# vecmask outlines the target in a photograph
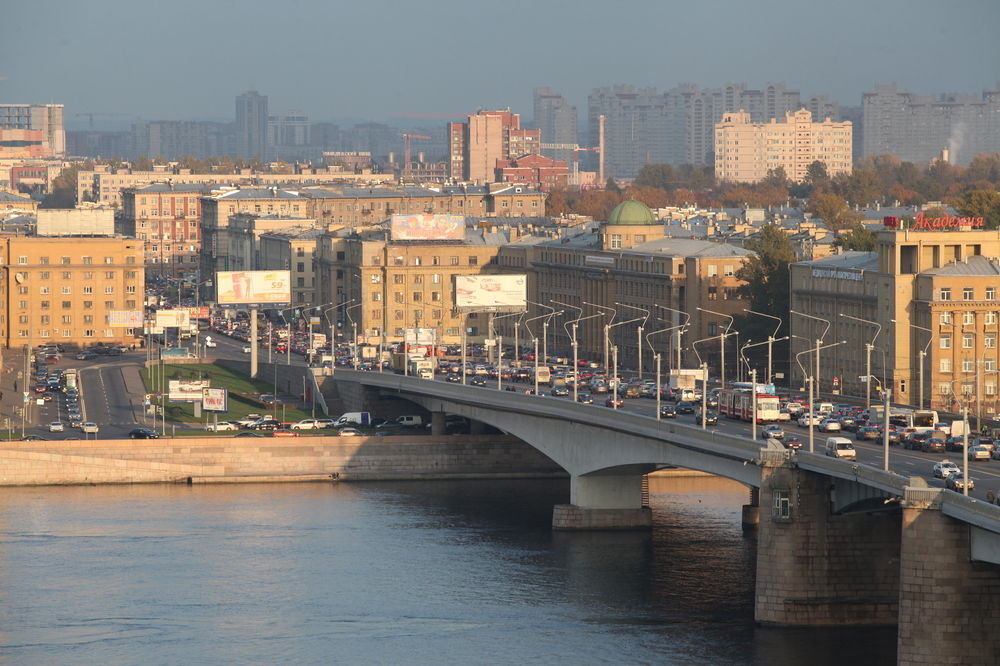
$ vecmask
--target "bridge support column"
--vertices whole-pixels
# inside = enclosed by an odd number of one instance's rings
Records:
[[[431,436],[441,436],[446,434],[446,414],[443,412],[437,411],[431,413]]]
[[[553,513],[553,528],[557,530],[642,530],[652,528],[651,509],[642,505],[642,475],[613,475],[571,476],[570,505],[555,505]]]
[[[859,513],[840,515],[832,513],[831,480],[826,476],[786,466],[782,451],[762,451],[760,502],[761,506],[758,535],[755,620],[764,625],[895,625],[897,618],[899,595],[899,514]]]
[[[901,665],[930,664],[1000,664],[1000,638],[996,629],[1000,621],[1000,565],[972,560],[974,527],[945,515],[939,510],[941,489],[911,486],[905,489],[903,504],[897,664]]]
[[[742,506],[742,526],[744,530],[752,530],[756,529],[760,521],[760,488],[750,487],[750,500],[748,504]]]

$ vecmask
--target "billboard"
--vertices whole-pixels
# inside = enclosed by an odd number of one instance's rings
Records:
[[[209,412],[228,412],[228,391],[224,388],[214,388],[206,387],[202,389],[202,410]]]
[[[111,311],[108,315],[108,325],[113,328],[142,328],[144,321],[144,315],[143,311]]]
[[[464,216],[458,215],[436,214],[393,214],[390,223],[391,237],[393,241],[426,240],[453,240],[460,241],[465,239],[465,221]]]
[[[168,400],[175,402],[200,402],[203,398],[203,390],[209,386],[209,380],[169,380],[168,385]]]
[[[404,341],[409,345],[436,345],[437,329],[433,328],[408,328],[404,330]]]
[[[286,270],[217,272],[215,283],[218,304],[223,306],[262,307],[273,307],[290,303],[290,271]]]
[[[190,312],[186,309],[174,309],[170,310],[158,310],[155,314],[155,325],[162,328],[177,327],[187,328],[190,324]]]
[[[526,306],[526,275],[454,275],[455,309],[461,311],[481,310],[486,311],[514,311],[523,310]]]

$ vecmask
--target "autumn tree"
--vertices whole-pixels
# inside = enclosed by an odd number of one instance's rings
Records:
[[[1000,192],[984,190],[974,190],[963,193],[956,205],[957,211],[963,216],[984,218],[985,228],[994,229],[1000,228]]]
[[[746,259],[734,275],[743,282],[738,289],[739,296],[749,302],[749,309],[785,319],[788,315],[790,304],[789,265],[796,260],[792,243],[788,235],[778,224],[767,224],[762,227],[759,234],[745,242],[745,248],[755,253]],[[750,315],[738,318],[736,323],[743,336],[755,340],[766,340],[774,331],[774,321],[762,317]]]
[[[74,163],[64,168],[51,184],[49,193],[40,204],[40,208],[73,208],[76,204],[78,184],[78,175],[81,170],[90,170],[94,169],[94,163],[88,160],[82,163]]]
[[[848,205],[847,201],[835,194],[827,193],[818,193],[810,199],[808,210],[814,217],[822,219],[828,229],[832,231],[838,231],[850,228],[858,221],[859,217]]]
[[[580,197],[573,202],[572,208],[575,213],[591,217],[596,220],[607,220],[611,210],[621,202],[621,198],[617,193],[606,190],[592,189],[582,193]]]
[[[665,190],[669,190],[674,188],[676,175],[673,166],[668,164],[647,164],[642,167],[634,180],[634,185],[644,187],[653,187]]]
[[[566,197],[566,193],[563,190],[557,189],[548,193],[545,204],[545,214],[548,216],[559,217],[564,215],[570,211],[570,207]]]
[[[845,198],[849,203],[856,206],[867,205],[880,200],[884,197],[884,188],[881,180],[878,175],[873,169],[855,168],[851,173],[838,174],[832,181],[834,192]]]
[[[858,223],[848,231],[840,234],[834,242],[835,245],[849,251],[874,251],[876,248],[876,236],[874,232],[861,223]]]

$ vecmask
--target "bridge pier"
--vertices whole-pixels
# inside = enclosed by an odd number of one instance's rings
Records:
[[[760,521],[760,492],[758,487],[750,487],[750,500],[748,504],[742,506],[742,526],[744,530],[752,530],[756,529]]]
[[[446,434],[446,414],[442,411],[435,411],[431,413],[431,436],[441,436]]]
[[[945,515],[940,510],[941,489],[909,486],[905,489],[903,502],[900,593],[897,661],[898,665],[935,664],[1000,664],[1000,640],[996,628],[1000,620],[1000,565],[973,561],[972,526]]]
[[[642,506],[642,474],[637,474],[623,475],[571,475],[570,488],[570,504],[554,506],[552,527],[556,530],[642,530],[651,529],[652,521],[650,508]]]
[[[899,601],[900,514],[862,512],[843,515],[833,514],[830,477],[794,468],[781,459],[769,460],[766,455],[762,462],[758,539],[755,618],[759,624],[791,626],[850,625],[896,625]]]

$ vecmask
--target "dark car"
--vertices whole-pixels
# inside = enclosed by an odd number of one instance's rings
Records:
[[[690,402],[685,401],[681,401],[677,403],[676,408],[678,414],[694,414],[694,405]]]
[[[279,421],[272,419],[262,419],[248,426],[249,430],[272,431],[281,427],[281,423]]]
[[[943,452],[946,450],[945,445],[945,440],[934,437],[928,437],[922,442],[921,450],[925,452]]]
[[[550,395],[557,397],[564,397],[569,395],[569,389],[565,386],[554,386],[550,391]]]
[[[160,437],[153,429],[141,427],[133,429],[129,433],[129,438],[134,439],[155,439]]]
[[[619,408],[624,406],[624,400],[620,397],[616,400],[613,396],[606,399],[605,404],[606,407],[617,407]]]
[[[929,433],[924,433],[912,432],[903,439],[903,445],[905,449],[918,450],[922,450],[924,441],[929,438]]]
[[[947,439],[945,445],[946,450],[959,452],[963,451],[964,445],[964,436],[955,436]]]
[[[718,425],[718,412],[711,410],[706,411],[704,419],[705,425]],[[695,422],[700,425],[702,421],[700,410],[694,414],[695,418]]]
[[[855,438],[858,440],[878,440],[882,439],[882,431],[879,427],[873,426],[862,426],[857,429]]]
[[[449,382],[454,383],[461,383],[461,376],[458,374],[453,372],[446,375],[445,379]]]
[[[676,418],[677,412],[675,406],[666,404],[662,404],[660,408],[660,418]]]
[[[802,448],[802,443],[801,439],[797,436],[792,436],[790,435],[785,437],[782,441],[782,443],[787,449],[798,450]]]
[[[481,375],[474,375],[469,381],[470,384],[476,386],[481,386],[485,387],[487,382],[486,378]]]

